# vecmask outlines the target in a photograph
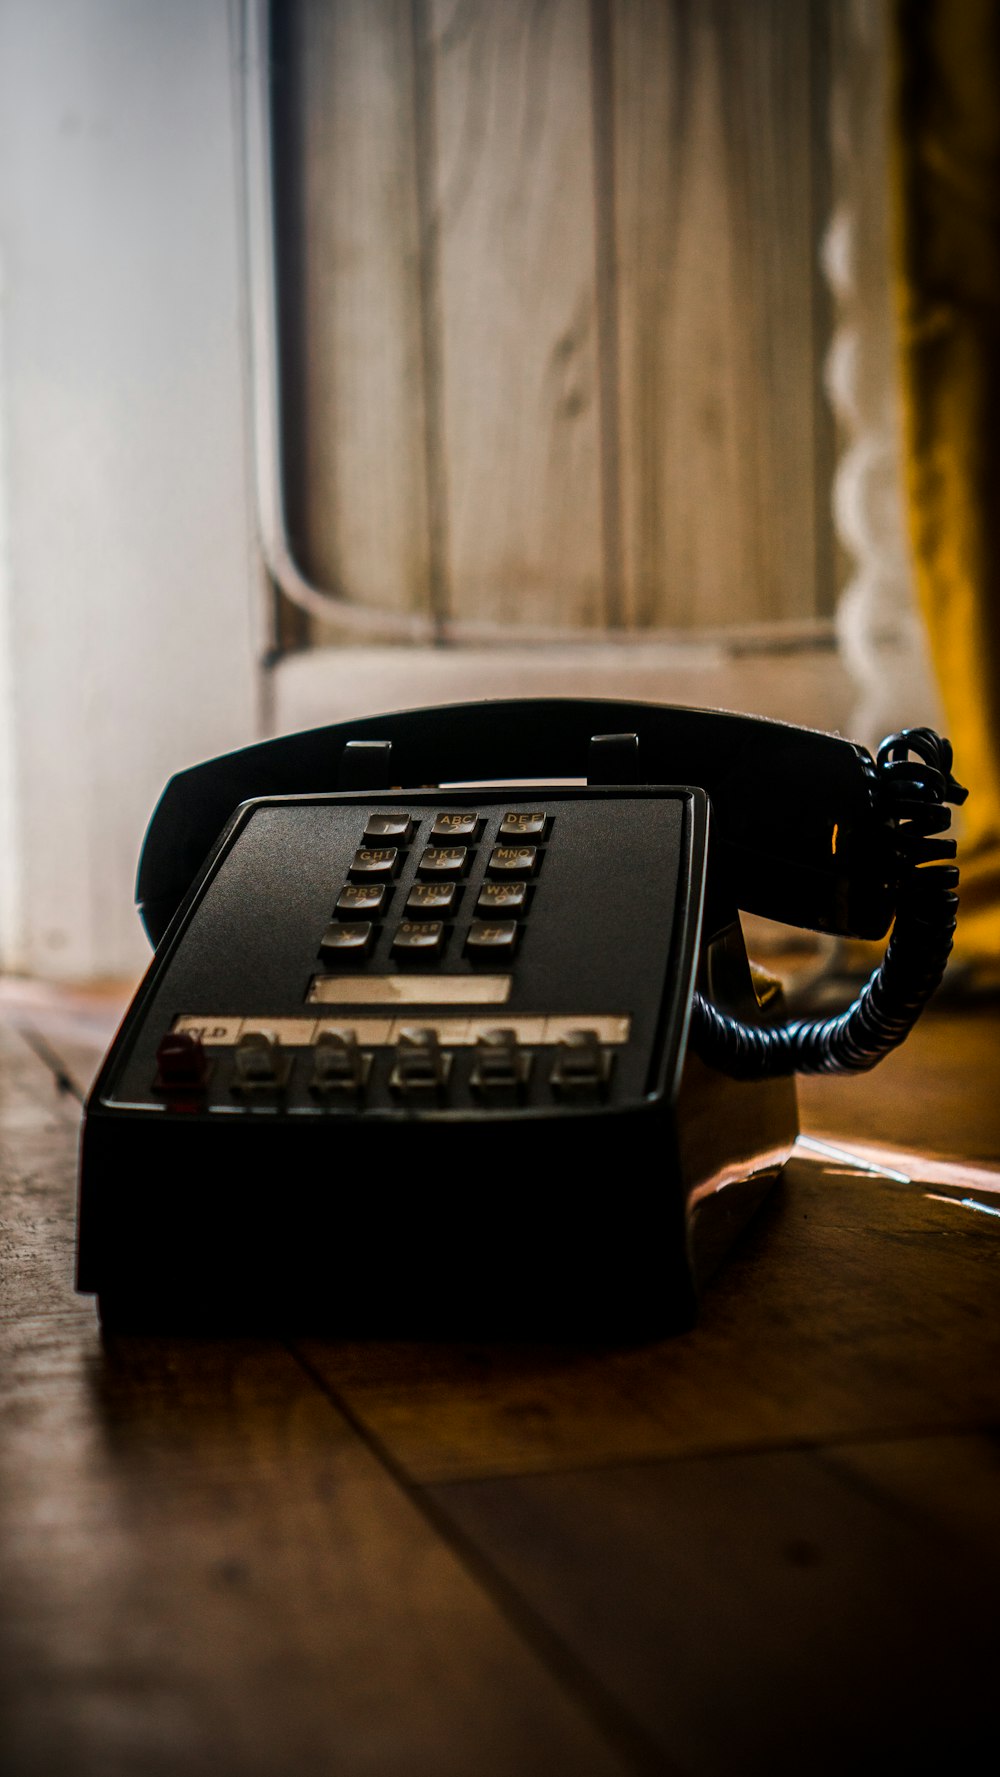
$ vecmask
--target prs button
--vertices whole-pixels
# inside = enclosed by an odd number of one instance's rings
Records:
[[[511,954],[516,944],[518,929],[516,921],[512,920],[487,922],[474,919],[470,926],[466,941],[466,950],[475,954],[487,954],[494,955],[498,953]]]
[[[433,840],[451,841],[460,840],[467,841],[475,839],[480,825],[479,812],[463,810],[450,810],[439,812],[431,827],[430,835]]]
[[[376,883],[348,884],[342,889],[336,902],[335,911],[338,918],[354,920],[376,917],[384,911],[390,891],[384,884]]]
[[[517,810],[506,813],[499,827],[499,838],[504,839],[518,840],[533,839],[541,840],[544,836],[547,820],[546,813],[539,811],[523,811]]]
[[[499,880],[485,882],[480,891],[476,905],[476,912],[488,917],[500,914],[516,915],[522,913],[526,906],[528,890],[524,882]]]
[[[393,954],[411,955],[417,953],[423,956],[440,954],[444,941],[444,924],[439,920],[429,921],[404,921],[398,928],[393,938],[391,947]]]
[[[531,877],[536,870],[538,854],[535,846],[498,846],[493,849],[487,868],[488,874],[492,877],[523,880]]]
[[[453,882],[428,881],[414,884],[409,891],[406,902],[406,912],[419,916],[437,913],[443,915],[451,914],[454,909],[458,893],[456,886]]]
[[[468,856],[467,848],[463,846],[452,847],[428,847],[423,851],[418,867],[418,872],[421,877],[438,880],[445,879],[457,879],[464,873]]]
[[[319,955],[326,962],[348,961],[353,962],[369,953],[372,945],[374,928],[370,921],[357,921],[347,924],[334,922],[329,925],[320,942]]]
[[[399,857],[398,850],[394,847],[364,847],[357,850],[349,870],[349,875],[353,881],[389,880],[395,875]]]
[[[395,845],[406,845],[413,830],[413,820],[406,815],[388,814],[373,814],[368,818],[364,831],[364,840],[370,844],[390,841]]]

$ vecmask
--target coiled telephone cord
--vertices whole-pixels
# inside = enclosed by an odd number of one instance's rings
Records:
[[[888,737],[877,750],[876,771],[881,810],[892,827],[901,867],[896,918],[884,958],[852,1005],[846,1011],[824,1019],[791,1021],[774,1027],[748,1025],[722,1012],[696,992],[692,1006],[691,1045],[701,1057],[732,1077],[751,1079],[798,1073],[858,1072],[868,1070],[905,1039],[941,981],[953,943],[958,904],[954,841],[937,837],[951,825],[949,805],[961,805],[968,793],[952,776],[952,745],[929,728],[916,728]]]

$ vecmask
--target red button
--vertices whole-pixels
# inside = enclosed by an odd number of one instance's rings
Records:
[[[208,1060],[200,1037],[188,1032],[174,1031],[166,1034],[161,1040],[156,1053],[158,1073],[158,1084],[164,1087],[193,1088],[203,1086],[208,1074]]]

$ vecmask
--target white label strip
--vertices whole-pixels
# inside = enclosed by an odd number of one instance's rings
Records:
[[[174,1020],[173,1030],[199,1036],[206,1046],[234,1046],[241,1034],[264,1031],[286,1046],[311,1046],[323,1032],[334,1031],[354,1035],[362,1048],[383,1047],[396,1044],[404,1030],[433,1030],[444,1047],[474,1046],[481,1035],[496,1029],[511,1030],[523,1046],[555,1045],[574,1031],[591,1030],[604,1045],[623,1045],[629,1040],[631,1021],[628,1016],[582,1014],[575,1017],[507,1016],[456,1018],[415,1015],[392,1018],[292,1018],[282,1017],[212,1018],[182,1014]]]
[[[342,1006],[361,1004],[370,1005],[461,1005],[502,1004],[509,998],[511,983],[510,975],[470,975],[459,976],[392,975],[351,977],[316,976],[310,984],[309,1001]]]

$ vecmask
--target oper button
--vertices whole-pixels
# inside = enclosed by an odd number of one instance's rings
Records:
[[[531,877],[536,870],[538,854],[535,846],[497,846],[492,851],[487,868],[488,874],[492,877],[523,880]]]
[[[457,879],[464,873],[469,851],[463,846],[451,847],[428,847],[423,852],[418,865],[418,873],[421,877],[435,879]]]
[[[507,812],[500,824],[498,836],[502,839],[542,839],[545,833],[547,817],[544,811],[527,811],[517,810]]]
[[[528,890],[522,881],[486,881],[482,886],[476,904],[476,911],[488,917],[503,913],[514,915],[522,913],[526,906]]]
[[[394,875],[397,868],[399,855],[396,847],[363,847],[356,850],[349,872],[352,881],[390,880]]]
[[[383,884],[376,882],[347,884],[340,892],[335,907],[335,913],[341,919],[360,919],[376,917],[384,911],[389,894],[388,888]]]
[[[444,926],[442,920],[428,921],[403,921],[397,929],[392,941],[391,949],[394,954],[409,954],[418,953],[423,956],[440,954],[444,941]]]
[[[432,839],[449,841],[462,840],[475,840],[480,824],[480,817],[477,811],[457,809],[438,812],[429,832]]]
[[[370,921],[356,921],[349,923],[332,922],[327,928],[320,942],[319,955],[326,962],[349,961],[353,962],[369,953],[372,944],[374,928]]]
[[[515,920],[495,921],[472,920],[466,940],[466,950],[475,953],[488,953],[494,955],[498,953],[512,954],[519,931]]]
[[[365,842],[391,841],[397,845],[405,845],[409,840],[413,827],[413,821],[409,816],[401,814],[375,813],[369,816],[364,831]]]

